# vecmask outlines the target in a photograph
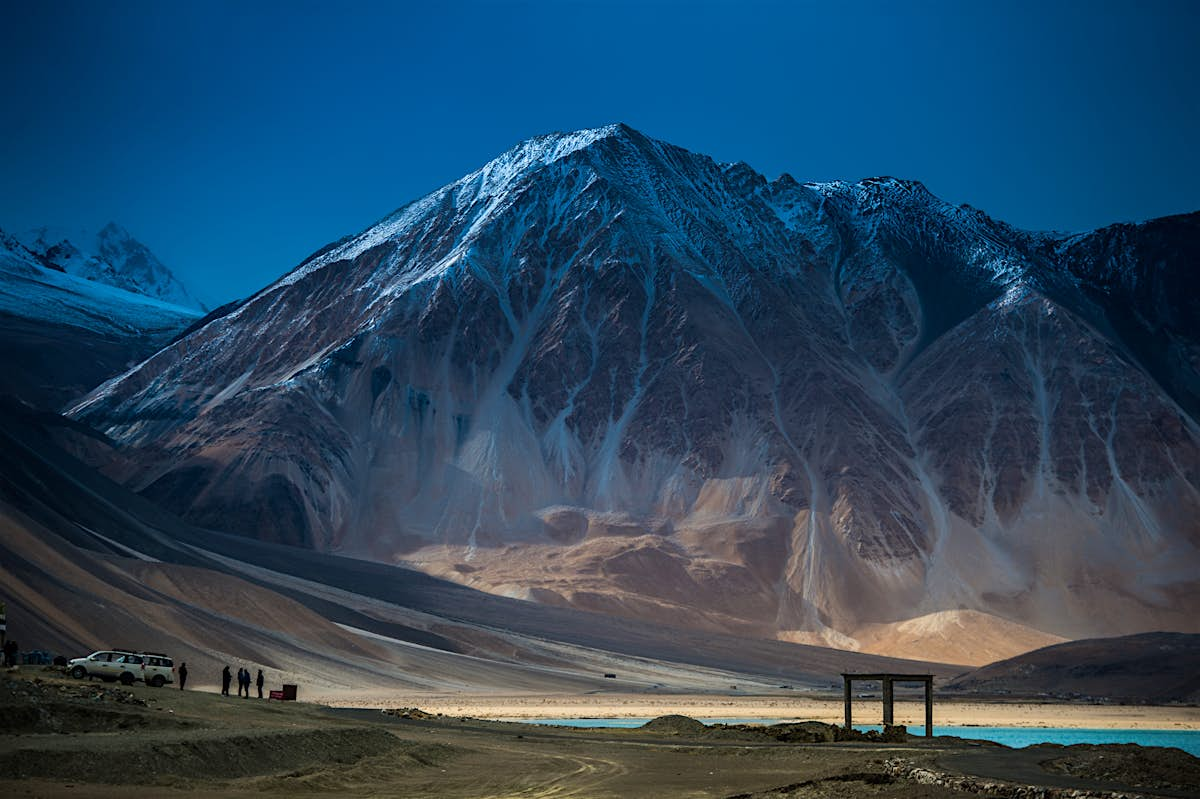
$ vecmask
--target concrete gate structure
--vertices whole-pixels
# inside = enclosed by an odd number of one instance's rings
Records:
[[[925,685],[925,737],[932,737],[933,717],[932,684],[934,676],[927,674],[877,673],[842,673],[844,684],[845,729],[852,729],[852,684],[856,681],[877,681],[883,684],[883,724],[890,727],[894,722],[894,698],[893,685],[897,682],[919,682]]]

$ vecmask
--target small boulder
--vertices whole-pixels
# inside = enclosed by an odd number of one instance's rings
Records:
[[[819,743],[834,742],[836,738],[836,730],[833,725],[812,721],[796,723],[776,724],[766,728],[767,734],[779,741],[798,743]]]

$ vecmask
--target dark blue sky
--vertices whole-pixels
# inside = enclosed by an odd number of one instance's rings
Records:
[[[0,9],[0,227],[16,231],[42,224],[97,227],[115,219],[150,246],[211,304],[255,291],[327,242],[357,231],[398,206],[466,173],[528,136],[624,121],[652,136],[725,160],[744,160],[772,179],[785,170],[802,181],[888,174],[919,179],[945,200],[969,203],[1021,227],[1074,230],[1200,209],[1200,2],[995,2],[812,3],[680,2],[376,3],[242,2],[5,3]]]

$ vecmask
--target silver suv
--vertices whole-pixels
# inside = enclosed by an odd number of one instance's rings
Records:
[[[86,657],[73,659],[68,662],[67,671],[75,679],[98,678],[110,682],[118,680],[127,686],[136,681],[143,681],[147,686],[158,687],[173,682],[173,661],[164,654],[144,652],[140,653],[124,650],[100,650]]]

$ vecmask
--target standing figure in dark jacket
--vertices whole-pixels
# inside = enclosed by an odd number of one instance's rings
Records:
[[[179,680],[179,690],[184,690],[187,678],[188,670],[185,662],[181,662],[178,672]]]
[[[256,680],[258,698],[263,699],[264,675],[262,669],[259,669]]]
[[[232,679],[232,675],[228,665],[225,666],[222,672],[222,696],[229,696],[229,689]]]

